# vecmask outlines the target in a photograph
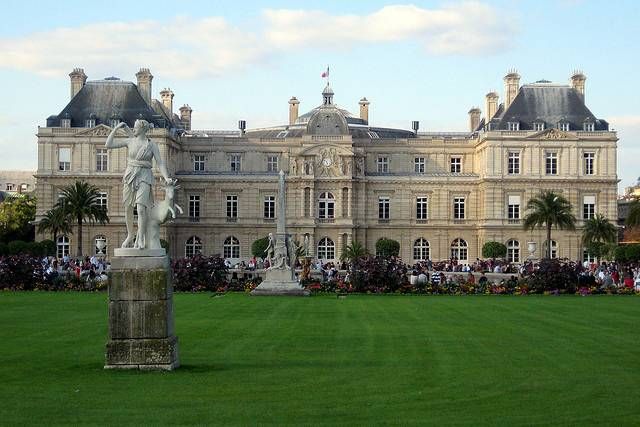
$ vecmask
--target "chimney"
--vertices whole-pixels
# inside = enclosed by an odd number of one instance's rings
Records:
[[[75,96],[82,88],[86,84],[87,77],[82,68],[74,68],[72,72],[69,75],[71,84],[70,87],[70,97],[72,100]]]
[[[479,108],[475,107],[468,111],[469,116],[469,120],[470,130],[472,132],[476,131],[480,123],[481,110]]]
[[[511,69],[508,73],[504,78],[505,90],[504,97],[505,95],[505,104],[504,108],[507,109],[515,98],[519,90],[519,86],[520,76],[515,69]]]
[[[189,105],[188,104],[184,104],[179,110],[180,114],[180,118],[185,130],[191,130],[191,123],[192,111],[193,111]]]
[[[238,123],[238,127],[240,131],[241,135],[244,135],[246,130],[246,121],[244,120],[239,120]]]
[[[174,94],[171,90],[170,88],[164,88],[160,93],[161,99],[164,106],[172,115],[173,113],[173,102]]]
[[[289,103],[289,125],[293,125],[297,119],[298,117],[299,100],[294,96],[292,96],[288,103]]]
[[[487,93],[485,97],[486,101],[485,112],[485,120],[487,124],[497,112],[498,102],[499,97],[497,93],[492,91],[492,92]]]
[[[419,121],[412,121],[412,127],[414,134],[418,135],[417,134],[419,129]]]
[[[359,101],[360,111],[360,118],[366,122],[368,124],[369,105],[370,103],[365,96]]]
[[[136,72],[137,84],[138,90],[147,104],[151,105],[152,85],[153,76],[148,68],[141,68],[137,74]]]
[[[575,70],[573,74],[570,79],[571,84],[572,88],[576,90],[580,96],[583,102],[585,97],[585,86],[586,76],[579,70]]]

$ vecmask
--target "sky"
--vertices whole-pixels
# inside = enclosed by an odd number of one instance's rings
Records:
[[[288,121],[288,99],[294,95],[301,101],[300,114],[320,104],[324,82],[320,75],[329,65],[335,103],[357,114],[358,100],[365,95],[370,102],[370,123],[410,129],[412,120],[419,120],[421,131],[467,131],[468,111],[473,105],[484,109],[484,95],[492,89],[503,95],[502,77],[511,69],[518,69],[523,84],[543,79],[565,84],[576,68],[586,73],[586,103],[596,117],[607,120],[618,133],[618,162],[619,190],[635,183],[640,173],[640,94],[636,75],[640,65],[640,1],[555,0],[519,1],[417,1],[413,3],[381,1],[197,1],[193,0],[140,2],[110,0],[107,6],[93,7],[85,1],[67,1],[48,6],[39,1],[1,2],[4,20],[0,30],[0,70],[5,102],[0,103],[0,170],[37,169],[37,127],[45,125],[46,116],[59,113],[69,100],[69,72],[76,67],[83,67],[90,81],[112,76],[133,82],[139,67],[149,68],[154,76],[153,85],[154,98],[165,86],[173,89],[175,109],[187,102],[193,109],[193,129],[236,129],[238,119],[246,119],[248,128],[277,125]]]

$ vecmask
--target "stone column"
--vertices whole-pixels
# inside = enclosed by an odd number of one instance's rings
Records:
[[[174,331],[173,308],[173,289],[171,281],[171,272],[168,256],[113,256],[112,261],[112,275],[109,285],[109,339],[106,345],[106,358],[105,369],[173,370],[179,366],[178,349],[178,341]]]

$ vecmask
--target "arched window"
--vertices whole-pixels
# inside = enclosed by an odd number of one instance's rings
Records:
[[[460,238],[453,240],[451,247],[451,257],[459,260],[460,261],[466,261],[468,257],[468,246],[466,241]]]
[[[240,258],[240,244],[237,238],[233,236],[230,236],[225,239],[223,247],[223,252],[224,258]]]
[[[558,258],[558,246],[557,241],[553,240],[551,240],[550,243],[550,247],[551,249],[550,254],[550,258],[554,259],[557,258]]]
[[[430,259],[430,246],[427,240],[423,238],[419,238],[414,242],[413,251],[413,257],[415,261],[424,261]]]
[[[197,254],[201,254],[202,250],[202,243],[200,238],[196,236],[192,236],[187,239],[185,246],[185,257],[191,257]]]
[[[321,239],[318,245],[317,250],[317,254],[318,258],[324,261],[331,260],[335,259],[335,244],[330,238],[326,237]]]
[[[94,241],[95,251],[95,255],[99,255],[104,256],[107,254],[107,240],[105,236],[103,235],[99,235],[97,236],[96,236]]]
[[[507,261],[513,263],[519,263],[520,261],[520,246],[519,241],[515,240],[512,239],[507,242]]]
[[[318,219],[334,219],[335,204],[335,200],[333,194],[328,192],[323,192],[325,193],[321,193],[318,199]]]
[[[57,257],[60,258],[64,257],[69,255],[70,249],[69,238],[66,236],[59,236],[57,239]]]

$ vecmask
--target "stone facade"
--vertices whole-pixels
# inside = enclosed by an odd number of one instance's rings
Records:
[[[536,241],[541,249],[545,231],[524,232],[521,223],[528,200],[544,188],[560,192],[574,205],[579,228],[576,232],[553,231],[557,256],[575,259],[583,258],[579,232],[584,217],[599,212],[615,222],[617,181],[616,162],[617,135],[600,119],[594,125],[577,123],[579,114],[567,110],[571,125],[549,117],[543,126],[508,116],[510,111],[522,115],[523,97],[558,92],[576,98],[577,90],[570,86],[550,86],[547,82],[519,87],[519,76],[511,72],[506,80],[510,106],[492,106],[498,95],[490,93],[493,116],[480,119],[474,107],[470,132],[446,133],[423,133],[374,127],[368,124],[369,101],[359,112],[365,117],[356,117],[333,104],[333,91],[326,85],[322,105],[298,117],[298,101],[290,102],[289,123],[271,128],[232,132],[189,130],[184,120],[178,125],[154,128],[149,135],[159,146],[171,175],[178,177],[181,187],[176,200],[186,213],[163,228],[163,238],[169,242],[169,254],[174,257],[200,251],[237,260],[250,258],[251,242],[276,230],[278,170],[287,172],[287,230],[302,243],[308,234],[310,255],[327,260],[338,259],[345,245],[357,240],[375,253],[375,243],[382,236],[400,241],[402,258],[409,263],[422,258],[447,259],[453,255],[470,262],[481,256],[481,246],[492,239],[509,245],[512,261],[525,260],[527,241]],[[107,194],[110,225],[89,227],[83,247],[91,248],[97,235],[106,237],[110,256],[125,237],[121,179],[125,165],[125,151],[109,152],[105,169],[98,159],[110,126],[97,123],[92,128],[51,126],[38,129],[39,154],[37,175],[38,218],[53,206],[60,188],[80,178],[92,182]],[[60,148],[71,149],[69,170],[60,170]]]

